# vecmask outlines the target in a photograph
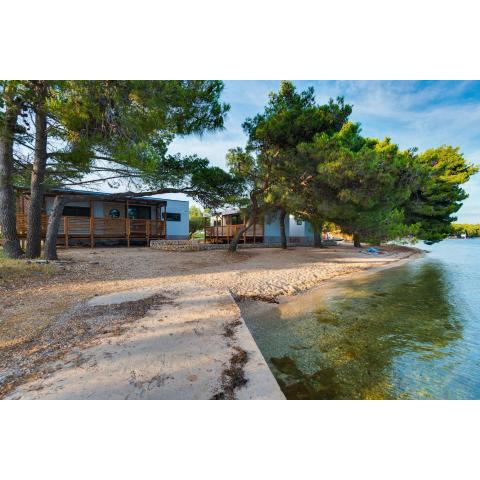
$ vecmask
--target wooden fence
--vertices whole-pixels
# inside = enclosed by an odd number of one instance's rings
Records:
[[[129,247],[131,240],[145,240],[148,245],[151,238],[157,239],[166,238],[166,222],[162,220],[134,219],[124,218],[105,218],[89,217],[63,216],[59,228],[58,238],[64,241],[65,246],[68,248],[70,239],[76,239],[89,240],[91,247],[95,247],[95,240],[126,240]],[[17,214],[17,233],[20,238],[26,238],[28,229],[27,218],[26,214]],[[48,222],[48,215],[43,215],[41,221],[41,230],[42,238],[45,238]]]
[[[205,241],[208,243],[229,243],[238,231],[244,228],[245,224],[241,224],[237,225],[230,225],[208,226],[205,227]],[[250,242],[256,243],[257,242],[263,242],[264,232],[264,225],[257,223],[248,228],[242,235],[241,240],[243,243]]]

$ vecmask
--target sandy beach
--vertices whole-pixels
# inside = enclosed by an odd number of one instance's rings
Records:
[[[245,325],[235,300],[259,300],[275,302],[309,290],[325,282],[373,269],[389,267],[419,254],[419,250],[393,246],[385,247],[383,255],[368,255],[348,244],[324,249],[308,248],[242,250],[234,255],[219,251],[183,252],[164,252],[143,248],[74,249],[61,251],[59,262],[48,265],[48,272],[1,285],[0,356],[0,393],[9,398],[283,398],[281,393]]]

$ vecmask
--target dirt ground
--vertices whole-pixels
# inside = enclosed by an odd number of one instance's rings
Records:
[[[323,249],[309,248],[242,250],[233,255],[220,250],[193,252],[164,252],[143,247],[131,248],[80,248],[60,251],[60,261],[44,265],[32,265],[29,274],[4,273],[0,264],[0,386],[10,385],[7,390],[17,383],[16,379],[25,378],[35,374],[44,360],[61,357],[77,346],[87,344],[102,335],[117,335],[143,315],[152,306],[147,302],[102,312],[83,310],[85,302],[93,297],[122,291],[153,287],[160,288],[160,297],[154,301],[162,303],[161,289],[187,282],[215,289],[226,289],[237,299],[245,298],[272,301],[283,295],[292,295],[309,289],[328,279],[406,258],[416,251],[403,247],[386,246],[384,255],[368,255],[350,245],[342,245]],[[88,321],[96,316],[102,318],[102,322]]]

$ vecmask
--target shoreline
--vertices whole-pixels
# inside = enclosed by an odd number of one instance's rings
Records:
[[[362,269],[332,277],[323,281],[318,285],[295,295],[291,295],[283,296],[278,299],[279,303],[286,303],[307,295],[312,294],[323,289],[329,288],[334,286],[333,284],[350,281],[359,278],[367,277],[388,269],[399,267],[410,262],[423,257],[427,252],[419,249],[416,249],[407,256],[395,260],[386,262],[380,265],[367,267]],[[339,285],[335,285],[336,288]]]
[[[406,247],[412,252],[407,256],[385,262],[379,265],[374,265],[353,271],[340,274],[321,281],[320,283],[307,289],[294,294],[278,296],[274,301],[257,298],[243,298],[235,299],[245,323],[249,328],[249,322],[252,321],[254,316],[264,316],[269,312],[280,307],[288,308],[290,304],[298,304],[302,299],[306,300],[304,304],[309,311],[312,307],[312,299],[328,301],[328,296],[334,289],[341,288],[342,284],[358,279],[363,279],[390,269],[399,267],[425,256],[427,251],[413,247]]]

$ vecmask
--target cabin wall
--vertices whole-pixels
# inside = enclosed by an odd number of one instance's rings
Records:
[[[110,218],[109,212],[113,209],[117,209],[120,214],[119,218],[125,218],[125,202],[114,202],[96,201],[92,201],[93,209],[93,216],[96,218]],[[46,206],[45,210],[48,215],[50,214],[53,208],[54,198],[52,197],[46,197],[45,202]],[[90,201],[83,201],[81,202],[70,202],[65,205],[69,206],[73,206],[90,207]],[[156,219],[156,206],[151,206],[151,219],[154,220]]]
[[[303,238],[305,235],[305,221],[299,219],[298,222],[294,215],[289,215],[289,224],[290,238]]]
[[[167,220],[167,224],[166,228],[167,232],[167,239],[174,240],[180,240],[189,238],[189,201],[171,200],[167,200],[167,204],[166,209],[167,213],[178,213],[181,217],[180,221],[175,221]]]
[[[267,215],[265,216],[264,229],[264,243],[280,243],[280,226],[279,215],[277,211],[276,213]],[[289,215],[287,215],[285,219],[285,227],[287,240],[289,236],[290,226]]]
[[[114,209],[118,210],[120,214],[119,218],[125,218],[126,202],[109,202],[99,201],[94,203],[94,216],[100,218],[111,218],[110,211]]]
[[[311,239],[313,242],[314,235],[314,231],[313,227],[309,222],[305,222],[305,236],[307,239]]]
[[[294,244],[303,245],[313,245],[314,235],[313,229],[311,225],[308,221],[302,220],[300,225],[297,224],[297,219],[292,215],[290,215],[289,224],[290,222],[290,235],[289,239],[290,243]]]
[[[45,197],[45,214],[50,215],[53,209],[53,206],[55,198],[53,197]],[[90,205],[89,201],[83,201],[81,202],[70,202],[66,204],[69,206],[90,207]],[[104,216],[99,214],[100,215],[94,215],[99,217]]]

